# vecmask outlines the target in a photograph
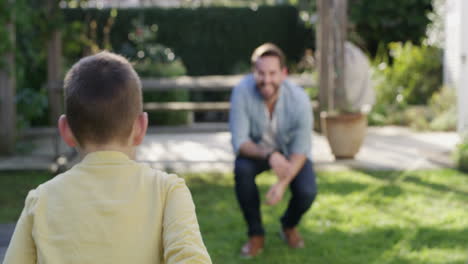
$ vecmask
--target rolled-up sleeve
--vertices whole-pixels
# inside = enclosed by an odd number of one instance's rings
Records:
[[[8,248],[6,252],[5,258],[3,264],[30,264],[36,263],[36,247],[33,238],[32,234],[33,222],[33,216],[32,212],[37,199],[34,191],[30,191],[27,197],[25,202],[25,206],[17,223],[15,229]]]
[[[301,101],[301,102],[296,109],[298,112],[296,116],[297,118],[296,123],[292,131],[291,140],[288,147],[290,154],[303,154],[307,156],[310,156],[312,140],[311,138],[312,134],[312,129],[313,119],[312,110],[310,102],[307,97],[307,99]]]
[[[236,155],[239,153],[240,147],[242,144],[249,140],[249,122],[247,112],[246,97],[245,99],[243,88],[240,84],[233,89],[230,104],[231,102],[229,117],[229,126],[231,134],[231,141],[234,151]]]
[[[190,192],[186,185],[184,180],[174,175],[171,175],[172,178],[166,200],[163,221],[163,233],[164,255],[165,263],[211,263],[210,257],[203,242],[196,215],[195,208]]]

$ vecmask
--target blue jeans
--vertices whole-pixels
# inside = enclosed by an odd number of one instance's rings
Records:
[[[256,176],[262,172],[270,169],[269,163],[265,160],[259,160],[238,156],[235,161],[235,166],[234,170],[235,178],[235,187],[236,195],[245,219],[248,225],[248,235],[264,235],[265,232],[262,223],[260,212],[260,200],[258,188],[255,181]],[[283,228],[288,228],[297,226],[302,216],[311,206],[317,194],[316,179],[311,160],[307,159],[304,165],[289,185],[292,195],[287,208],[280,220]]]

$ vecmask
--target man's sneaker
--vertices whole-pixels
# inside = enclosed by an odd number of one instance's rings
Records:
[[[305,244],[304,245],[304,241],[295,227],[291,228],[282,228],[280,231],[280,235],[283,240],[287,243],[290,248],[304,248]]]
[[[264,236],[260,236],[259,235],[255,236],[251,236],[246,244],[242,247],[241,252],[241,256],[247,258],[249,258],[254,257],[258,255],[263,251],[264,245]]]

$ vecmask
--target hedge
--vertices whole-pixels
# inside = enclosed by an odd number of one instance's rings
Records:
[[[166,9],[162,8],[142,8],[118,9],[110,36],[113,50],[119,52],[129,43],[128,35],[134,28],[132,21],[139,20],[148,25],[158,25],[157,42],[169,47],[182,59],[187,69],[187,74],[193,75],[231,74],[243,69],[249,70],[249,58],[254,48],[265,42],[273,42],[282,48],[291,63],[297,62],[301,57],[306,47],[313,47],[315,41],[312,29],[306,27],[299,19],[297,8],[290,6],[263,6],[255,10],[247,8],[210,7],[193,9],[185,8]],[[102,38],[102,29],[111,13],[110,9],[68,9],[64,11],[65,19],[69,22],[96,19],[98,38]]]
[[[426,28],[430,21],[427,14],[433,10],[432,5],[432,0],[394,0],[386,1],[364,0],[349,0],[349,19],[355,26],[355,30],[364,43],[365,48],[373,55],[375,55],[380,44],[386,48],[390,42],[405,42],[410,41],[415,44],[420,44],[426,33]]]

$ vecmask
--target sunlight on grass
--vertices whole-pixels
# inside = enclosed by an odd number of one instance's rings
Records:
[[[318,173],[318,182],[319,194],[312,208],[303,218],[299,228],[306,242],[306,248],[299,250],[289,250],[279,238],[278,233],[280,226],[279,220],[290,196],[289,192],[279,205],[273,207],[264,205],[264,197],[270,185],[275,182],[275,177],[270,173],[265,173],[256,178],[261,191],[263,220],[267,232],[265,252],[254,260],[244,260],[239,257],[239,250],[246,239],[246,227],[235,197],[233,174],[182,174],[191,190],[197,209],[199,223],[204,240],[214,263],[344,263],[376,263],[408,264],[419,263],[447,263],[466,264],[468,259],[468,175],[454,170],[441,170],[396,172],[392,171],[355,171],[323,172]],[[0,223],[11,222],[16,220],[22,208],[27,191],[50,177],[44,173],[26,173],[14,174],[0,173]]]
[[[209,174],[185,176],[192,191],[197,207],[198,216],[205,242],[215,263],[349,263],[456,263],[465,264],[468,258],[468,176],[453,170],[436,170],[434,171],[397,172],[387,171],[358,171],[322,172],[318,174],[319,195],[311,210],[303,218],[300,229],[306,241],[307,248],[302,250],[289,250],[278,237],[279,218],[287,205],[288,193],[285,200],[277,206],[271,207],[262,204],[263,221],[267,232],[267,246],[263,254],[254,260],[241,260],[238,256],[239,249],[246,239],[246,228],[234,194],[232,174],[225,175],[223,180],[212,181]],[[275,178],[272,174],[266,173],[258,177],[257,182],[260,186],[262,199]],[[224,207],[218,204],[225,203]]]

